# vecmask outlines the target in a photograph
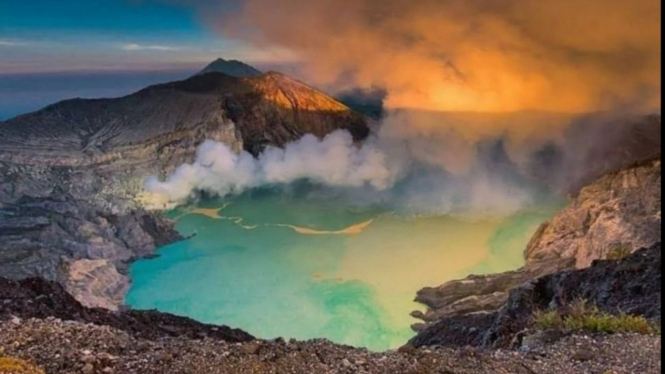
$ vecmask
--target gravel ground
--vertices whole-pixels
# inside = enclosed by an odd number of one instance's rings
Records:
[[[22,320],[15,317],[0,323],[0,356],[18,357],[34,363],[48,374],[65,373],[144,374],[189,373],[193,374],[222,373],[234,374],[265,373],[323,373],[458,374],[508,373],[525,374],[572,374],[576,373],[601,374],[639,374],[660,373],[660,337],[625,334],[592,337],[581,335],[566,336],[550,344],[541,343],[541,338],[527,338],[521,350],[481,350],[469,347],[454,349],[405,348],[383,353],[373,353],[366,350],[333,344],[325,340],[315,340],[304,342],[278,340],[231,343],[207,338],[200,340],[184,337],[164,337],[152,340],[135,337],[115,328],[52,318]]]

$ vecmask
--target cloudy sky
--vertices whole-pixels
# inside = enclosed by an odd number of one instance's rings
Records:
[[[149,84],[187,77],[217,57],[242,60],[259,68],[280,70],[330,92],[344,89],[381,87],[387,91],[386,107],[442,111],[500,112],[538,110],[574,113],[615,110],[644,111],[660,108],[661,42],[660,0],[417,0],[0,0],[0,120],[70,97],[109,97],[127,94]]]
[[[268,48],[253,49],[240,42],[222,37],[201,21],[200,8],[192,7],[190,2],[142,0],[0,0],[0,120],[39,108],[52,102],[72,97],[109,97],[125,95],[149,84],[183,78],[200,69],[215,58],[238,59],[257,65],[288,63],[292,57],[281,50]]]
[[[289,57],[275,50],[248,48],[241,43],[226,39],[215,33],[202,22],[196,8],[184,3],[148,0],[33,0],[29,1],[11,0],[0,0],[0,71],[6,74],[19,73],[81,71],[110,71],[163,70],[189,68],[195,68],[221,55],[251,62],[259,62],[283,60]]]

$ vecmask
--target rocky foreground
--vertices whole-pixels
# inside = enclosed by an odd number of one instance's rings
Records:
[[[574,300],[583,299],[599,307],[601,311],[616,314],[622,311],[647,317],[655,326],[660,324],[661,288],[661,247],[659,243],[619,259],[596,261],[588,268],[549,275],[511,290],[507,305],[496,313],[470,315],[442,320],[421,333],[400,349],[381,353],[335,344],[323,339],[307,341],[259,340],[237,329],[203,324],[190,319],[153,311],[91,309],[83,306],[56,283],[37,278],[18,281],[0,279],[0,355],[28,360],[49,373],[106,373],[140,374],[159,373],[404,373],[422,374],[429,373],[554,373],[643,374],[660,372],[660,335],[639,335],[630,333],[594,334],[564,330],[543,330],[533,322],[533,311],[567,307]]]
[[[208,373],[248,374],[283,373],[322,373],[453,374],[513,373],[518,374],[572,374],[576,373],[619,374],[640,374],[659,373],[661,368],[660,353],[661,346],[660,337],[628,334],[617,334],[608,336],[570,335],[551,344],[546,341],[536,342],[521,350],[485,350],[468,347],[459,350],[435,348],[406,349],[384,353],[372,353],[365,350],[337,345],[324,340],[301,342],[280,340],[233,343],[208,338],[197,340],[184,337],[172,337],[150,340],[135,337],[123,331],[105,326],[49,318],[45,320],[34,319],[26,320],[14,319],[0,323],[0,354],[27,359],[50,374],[67,373],[121,373],[125,374]]]

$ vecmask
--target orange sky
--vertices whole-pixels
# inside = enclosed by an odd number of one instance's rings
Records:
[[[424,109],[501,112],[527,109],[569,112],[581,112],[622,108],[640,109],[660,107],[660,2],[656,0],[549,0],[506,0],[496,1],[474,0],[358,0],[341,4],[338,0],[246,0],[238,12],[208,15],[206,19],[226,36],[248,41],[259,47],[282,47],[293,51],[307,63],[305,75],[312,83],[340,88],[347,85],[382,86],[388,89],[387,106]]]

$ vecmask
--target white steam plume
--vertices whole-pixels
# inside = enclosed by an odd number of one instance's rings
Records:
[[[287,184],[296,180],[305,179],[331,186],[354,187],[368,185],[378,190],[386,189],[394,183],[395,171],[389,169],[385,154],[372,144],[356,147],[349,132],[338,130],[320,140],[309,134],[289,144],[283,149],[269,146],[257,159],[245,151],[236,154],[223,143],[206,140],[199,146],[194,164],[183,164],[162,183],[155,177],[147,178],[146,189],[150,192],[168,197],[171,201],[182,203],[198,190],[221,196],[268,184]]]
[[[200,191],[221,197],[265,185],[287,185],[292,182],[305,179],[335,190],[336,196],[362,203],[381,202],[397,209],[419,214],[440,214],[455,213],[492,215],[510,213],[532,203],[538,192],[518,171],[519,167],[509,159],[503,144],[498,141],[504,134],[479,139],[443,126],[437,133],[427,126],[425,133],[410,125],[409,117],[395,115],[385,121],[377,133],[360,145],[354,143],[350,134],[339,129],[320,140],[309,134],[281,148],[269,147],[256,158],[246,152],[235,153],[225,144],[207,140],[199,147],[194,163],[182,165],[162,182],[154,176],[147,179],[146,188],[154,200],[169,204],[184,204]]]

